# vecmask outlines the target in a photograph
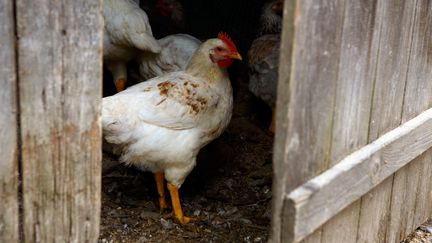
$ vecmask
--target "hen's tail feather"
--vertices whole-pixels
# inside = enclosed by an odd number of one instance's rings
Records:
[[[158,42],[151,34],[147,33],[138,33],[131,37],[132,44],[137,48],[143,51],[148,51],[154,53],[160,53],[162,48]]]

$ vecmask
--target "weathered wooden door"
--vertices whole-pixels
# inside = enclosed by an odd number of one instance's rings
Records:
[[[101,131],[100,116],[102,78],[102,31],[103,25],[101,0],[56,1],[50,0],[33,1],[29,0],[0,0],[0,79],[2,87],[0,91],[0,142],[2,154],[0,161],[0,242],[97,242],[99,228],[100,194]]]
[[[398,242],[425,220],[432,215],[432,149],[432,110],[428,110],[432,105],[432,0],[403,1],[393,0],[362,0],[358,1],[338,0],[319,1],[311,0],[286,0],[285,5],[283,33],[281,50],[277,128],[274,161],[274,209],[272,242]]]

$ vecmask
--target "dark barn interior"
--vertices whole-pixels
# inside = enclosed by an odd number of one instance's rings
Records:
[[[141,8],[145,9],[148,15],[154,36],[158,39],[170,34],[179,33],[187,33],[201,40],[213,38],[221,31],[228,33],[235,42],[244,61],[233,64],[228,70],[234,91],[234,106],[233,115],[229,126],[221,136],[201,150],[198,157],[197,165],[181,187],[180,194],[183,209],[186,215],[198,216],[199,221],[185,225],[178,224],[168,215],[159,213],[156,187],[152,174],[118,164],[115,156],[104,151],[102,193],[101,227],[100,242],[266,242],[269,236],[271,213],[272,158],[273,135],[267,130],[271,119],[271,108],[248,90],[248,62],[247,53],[253,40],[260,35],[260,21],[261,10],[266,1],[252,0],[182,0],[184,15],[184,23],[179,24],[160,14],[154,7],[157,2],[141,0]],[[104,96],[115,94],[111,75],[104,69]],[[134,68],[135,63],[129,63],[130,68]]]

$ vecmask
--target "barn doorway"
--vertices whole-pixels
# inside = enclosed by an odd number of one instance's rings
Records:
[[[100,242],[107,242],[266,242],[269,236],[271,222],[273,135],[269,130],[272,118],[272,107],[250,91],[249,85],[250,69],[248,65],[248,52],[255,39],[272,31],[262,31],[261,19],[263,8],[275,1],[247,0],[214,0],[208,1],[190,0],[176,1],[182,5],[185,18],[183,27],[177,26],[159,14],[153,6],[157,1],[141,1],[141,7],[147,11],[154,36],[158,38],[177,33],[187,33],[201,40],[214,38],[220,30],[228,33],[235,42],[244,61],[236,63],[228,69],[234,91],[234,109],[230,125],[220,137],[202,149],[198,157],[197,165],[181,187],[180,192],[184,213],[200,218],[199,222],[181,226],[167,216],[159,213],[157,192],[152,174],[130,167],[119,165],[116,157],[108,153],[103,154],[104,170],[102,184],[102,201]],[[104,70],[104,96],[115,94],[115,90],[110,73]],[[136,68],[136,63],[129,63],[131,69]],[[129,77],[133,78],[133,72]]]

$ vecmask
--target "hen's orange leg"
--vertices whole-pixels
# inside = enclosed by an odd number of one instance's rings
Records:
[[[275,125],[276,113],[276,107],[272,107],[272,118],[271,123],[269,129],[269,131],[273,134],[275,134],[275,127],[276,123]]]
[[[116,88],[117,92],[123,91],[125,88],[126,83],[125,79],[121,78],[119,79],[118,79],[114,81],[115,83]]]
[[[164,184],[164,174],[161,172],[157,172],[153,174],[156,182],[157,189],[159,197],[160,212],[162,213],[168,206],[166,200],[165,202]]]
[[[173,209],[175,218],[182,224],[186,224],[190,222],[191,222],[192,218],[184,216],[183,213],[181,206],[179,197],[178,188],[175,186],[169,183],[167,183],[167,186],[171,196],[172,204]]]

